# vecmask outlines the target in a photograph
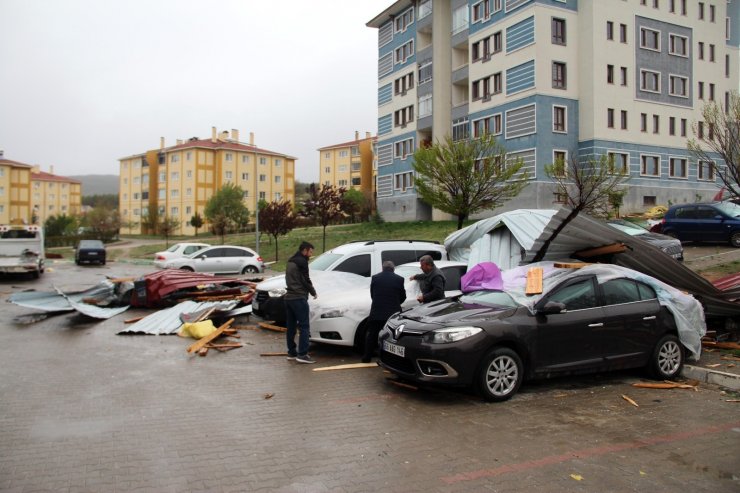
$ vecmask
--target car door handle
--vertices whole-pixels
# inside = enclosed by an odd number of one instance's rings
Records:
[[[648,317],[643,317],[643,320],[652,320],[656,319],[656,316],[646,316]]]
[[[596,323],[592,324],[589,324],[588,327],[601,327],[605,324],[601,323]]]

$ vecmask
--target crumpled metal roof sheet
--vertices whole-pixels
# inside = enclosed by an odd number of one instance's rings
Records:
[[[148,274],[135,283],[139,283],[142,279],[145,283],[146,295],[146,300],[140,300],[136,289],[132,298],[132,306],[155,306],[161,303],[166,296],[176,291],[183,289],[212,284],[221,285],[227,284],[248,286],[252,284],[243,280],[234,278],[218,277],[212,274],[206,273],[196,273],[184,270],[172,269],[165,269]]]
[[[85,291],[69,293],[64,293],[54,286],[55,292],[42,292],[34,291],[15,293],[10,296],[7,301],[18,305],[47,312],[66,312],[76,310],[90,317],[104,319],[110,318],[126,310],[129,306],[117,307],[105,307],[82,302],[83,300],[92,299],[104,302],[109,302],[115,299],[115,284],[105,279],[95,286]]]
[[[188,300],[180,303],[170,308],[159,310],[147,316],[135,323],[117,332],[117,334],[138,334],[167,335],[176,333],[182,324],[180,317],[182,314],[189,313],[215,308],[220,311],[226,311],[234,309],[241,301],[235,300],[204,302],[199,302]]]

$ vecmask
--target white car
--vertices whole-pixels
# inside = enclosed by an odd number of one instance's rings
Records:
[[[311,271],[311,277],[318,294],[316,301],[309,297],[311,341],[343,346],[353,346],[359,350],[363,349],[366,329],[372,301],[370,295],[370,278],[347,273]],[[444,273],[446,280],[445,297],[460,295],[460,280],[467,270],[467,263],[451,261],[436,261],[435,265]],[[418,305],[417,297],[421,292],[417,281],[410,281],[409,277],[422,272],[418,262],[397,266],[394,272],[405,279],[406,300],[402,305],[402,309]],[[329,293],[322,292],[325,288]]]
[[[167,249],[167,250],[155,253],[155,258],[154,263],[155,267],[162,269],[165,268],[165,264],[170,260],[185,257],[191,255],[204,248],[210,247],[211,245],[203,243],[176,243]]]
[[[251,274],[264,272],[265,266],[262,257],[250,248],[238,246],[220,245],[207,247],[188,256],[171,260],[165,263],[164,268],[171,269],[179,269],[197,272],[220,274]]]

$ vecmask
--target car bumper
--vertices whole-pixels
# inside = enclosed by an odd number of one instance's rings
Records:
[[[470,386],[473,382],[478,365],[487,348],[483,343],[483,335],[478,335],[465,340],[447,344],[430,344],[422,341],[422,337],[414,336],[403,337],[400,342],[392,337],[381,337],[380,352],[380,366],[406,379],[418,382],[440,384],[454,386]],[[400,356],[389,351],[388,343],[403,347],[404,355]]]
[[[155,260],[153,264],[155,268],[162,269],[168,268],[166,264],[168,263],[165,261],[157,261]]]
[[[258,291],[252,301],[253,313],[264,319],[274,321],[283,324],[285,323],[285,305],[283,297],[271,298],[265,291]]]
[[[80,254],[77,260],[80,262],[99,262],[101,263],[106,261],[106,256],[104,255],[84,254]]]
[[[321,318],[311,319],[310,323],[311,341],[342,346],[353,346],[356,332],[356,324],[352,320],[342,317],[322,319]]]
[[[0,273],[25,273],[29,272],[40,271],[42,267],[36,263],[22,263],[24,264],[6,265],[0,265]]]

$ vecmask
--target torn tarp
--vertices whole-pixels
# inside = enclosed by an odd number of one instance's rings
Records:
[[[199,302],[187,300],[167,309],[160,310],[147,316],[130,326],[121,330],[116,334],[141,334],[162,335],[175,334],[183,323],[183,319],[188,314],[209,310],[213,309],[218,312],[233,310],[241,301],[238,300]],[[214,312],[209,318],[219,315]]]
[[[108,319],[128,309],[127,294],[132,287],[132,283],[113,283],[105,279],[95,286],[84,291],[65,293],[55,287],[55,292],[45,292],[31,291],[15,293],[8,298],[9,302],[25,307],[52,313],[57,312],[68,312],[76,310],[85,315],[95,318]]]

